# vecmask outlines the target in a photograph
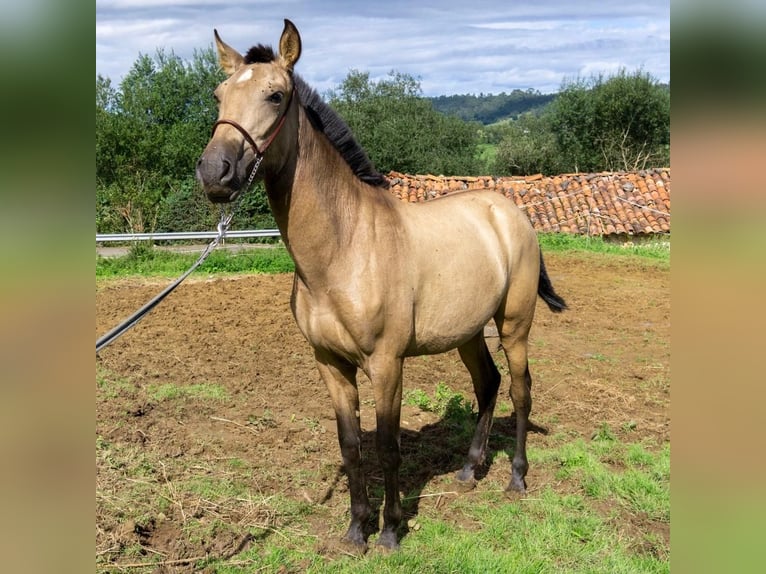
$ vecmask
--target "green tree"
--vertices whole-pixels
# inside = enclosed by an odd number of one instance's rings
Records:
[[[639,71],[632,73],[622,70],[605,80],[602,75],[565,82],[550,109],[550,121],[566,170],[579,171],[620,170],[634,170],[652,166],[668,165],[669,159],[670,111],[669,91],[646,73]]]
[[[543,173],[549,175],[562,172],[563,168],[555,135],[551,128],[549,114],[540,115],[530,112],[519,115],[517,120],[503,123],[502,131],[503,137],[497,149],[493,172],[499,175],[526,175],[538,173]]]
[[[97,230],[102,231],[142,231],[158,228],[158,222],[170,223],[163,211],[169,204],[177,204],[179,199],[174,193],[189,198],[188,192],[194,180],[195,163],[209,136],[209,130],[218,115],[212,93],[215,87],[224,77],[218,66],[213,49],[197,52],[190,64],[173,54],[158,49],[154,57],[140,55],[116,91],[109,80],[97,75],[96,86],[96,165],[97,187]]]
[[[475,173],[479,164],[476,154],[478,135],[476,127],[455,117],[448,117],[434,110],[432,103],[423,97],[419,82],[409,75],[392,71],[387,78],[377,82],[370,80],[369,73],[351,70],[339,87],[328,93],[329,103],[345,120],[377,168],[384,173],[392,170],[409,173],[429,173],[449,175],[470,175]]]

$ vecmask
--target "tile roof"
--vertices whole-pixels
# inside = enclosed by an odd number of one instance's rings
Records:
[[[392,193],[402,201],[416,202],[425,201],[456,191],[470,189],[492,189],[502,193],[525,211],[536,231],[605,236],[638,236],[670,233],[670,168],[662,168],[628,172],[609,172],[586,174],[541,175],[498,177],[487,176],[473,177],[421,175],[410,175],[393,172],[388,173]]]

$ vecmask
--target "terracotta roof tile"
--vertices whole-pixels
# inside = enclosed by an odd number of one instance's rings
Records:
[[[609,172],[586,174],[563,174],[552,176],[537,174],[528,176],[496,177],[489,176],[471,177],[424,175],[410,175],[393,172],[389,173],[390,191],[402,201],[419,202],[432,200],[447,194],[467,189],[492,189],[506,196],[525,212],[536,231],[609,236],[621,235],[670,234],[670,168],[662,168],[628,172]]]

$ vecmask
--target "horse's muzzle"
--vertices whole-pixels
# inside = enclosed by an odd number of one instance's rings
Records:
[[[210,201],[213,203],[229,203],[235,200],[238,196],[240,192],[227,189],[225,190],[214,190],[206,189],[205,192],[208,199]]]
[[[214,148],[210,150],[206,150],[197,162],[196,175],[210,201],[216,203],[225,203],[233,201],[240,193],[243,179],[239,177],[236,160],[219,148]]]

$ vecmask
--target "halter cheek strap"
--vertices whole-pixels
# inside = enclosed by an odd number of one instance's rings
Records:
[[[292,102],[292,91],[289,100],[284,112],[278,121],[270,136],[266,140],[263,145],[262,149],[259,148],[252,137],[245,128],[233,120],[227,119],[219,119],[214,124],[211,133],[211,138],[220,124],[227,124],[232,126],[239,131],[258,156],[262,156],[277,136],[285,122],[289,110]]]

